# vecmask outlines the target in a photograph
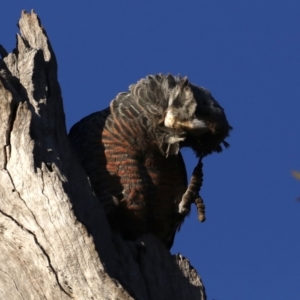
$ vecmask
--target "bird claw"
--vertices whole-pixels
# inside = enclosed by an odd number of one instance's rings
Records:
[[[206,220],[205,211],[205,206],[203,202],[203,200],[200,196],[196,199],[195,200],[195,204],[197,208],[198,216],[198,218],[200,222],[204,222]]]
[[[186,205],[188,204],[183,202],[185,201],[181,201],[179,204],[178,209],[179,213],[183,215],[188,215],[190,211],[190,205]]]

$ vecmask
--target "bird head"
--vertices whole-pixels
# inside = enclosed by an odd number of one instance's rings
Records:
[[[232,128],[228,122],[224,110],[215,99],[214,99],[209,91],[201,87],[191,84],[186,77],[184,78],[176,78],[177,83],[170,86],[168,98],[169,100],[167,108],[164,114],[164,125],[165,127],[185,133],[185,139],[180,142],[180,147],[189,147],[193,149],[197,156],[204,156],[214,152],[222,152],[222,144],[226,149],[229,145],[225,140]],[[171,79],[168,80],[172,83]]]

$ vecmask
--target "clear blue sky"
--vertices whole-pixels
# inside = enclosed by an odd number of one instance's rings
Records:
[[[195,211],[187,218],[171,252],[179,252],[188,257],[203,278],[209,300],[295,300],[300,299],[300,203],[295,200],[300,194],[300,183],[290,175],[292,169],[300,170],[300,142],[299,138],[300,112],[300,0],[279,1],[263,0],[243,1],[239,0],[151,1],[128,0],[124,1],[48,1],[10,0],[1,2],[0,43],[11,51],[15,44],[16,24],[22,9],[35,8],[49,36],[58,60],[60,80],[68,129],[81,118],[95,111],[105,108],[118,92],[127,90],[128,85],[147,75],[160,72],[187,75],[192,82],[210,89],[215,97],[225,109],[234,130],[228,140],[231,146],[228,150],[205,159],[204,182],[202,193],[207,209],[207,220],[204,224],[198,223]],[[184,151],[185,161],[190,175],[196,160],[192,152]]]

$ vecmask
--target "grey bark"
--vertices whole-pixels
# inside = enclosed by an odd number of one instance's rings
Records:
[[[20,32],[17,36],[17,45],[13,53],[7,53],[1,46],[0,75],[0,259],[0,299],[143,299],[147,300],[186,299],[206,299],[203,285],[200,278],[187,259],[180,255],[172,256],[153,235],[142,236],[138,241],[125,241],[117,234],[111,232],[101,205],[94,194],[87,177],[71,147],[67,136],[60,88],[57,78],[57,63],[47,35],[35,13],[22,12],[19,24]]]

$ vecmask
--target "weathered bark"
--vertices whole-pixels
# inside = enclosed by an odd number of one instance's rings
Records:
[[[1,46],[0,51],[3,58],[0,63],[0,197],[0,299],[7,299],[156,299],[206,299],[204,288],[197,273],[181,255],[172,256],[153,235],[142,236],[138,241],[125,241],[118,235],[111,232],[101,205],[95,196],[87,178],[69,143],[66,131],[60,87],[57,78],[57,67],[56,60],[47,36],[36,14],[23,12],[19,23],[20,33],[17,37],[17,46],[13,53],[8,54]]]

